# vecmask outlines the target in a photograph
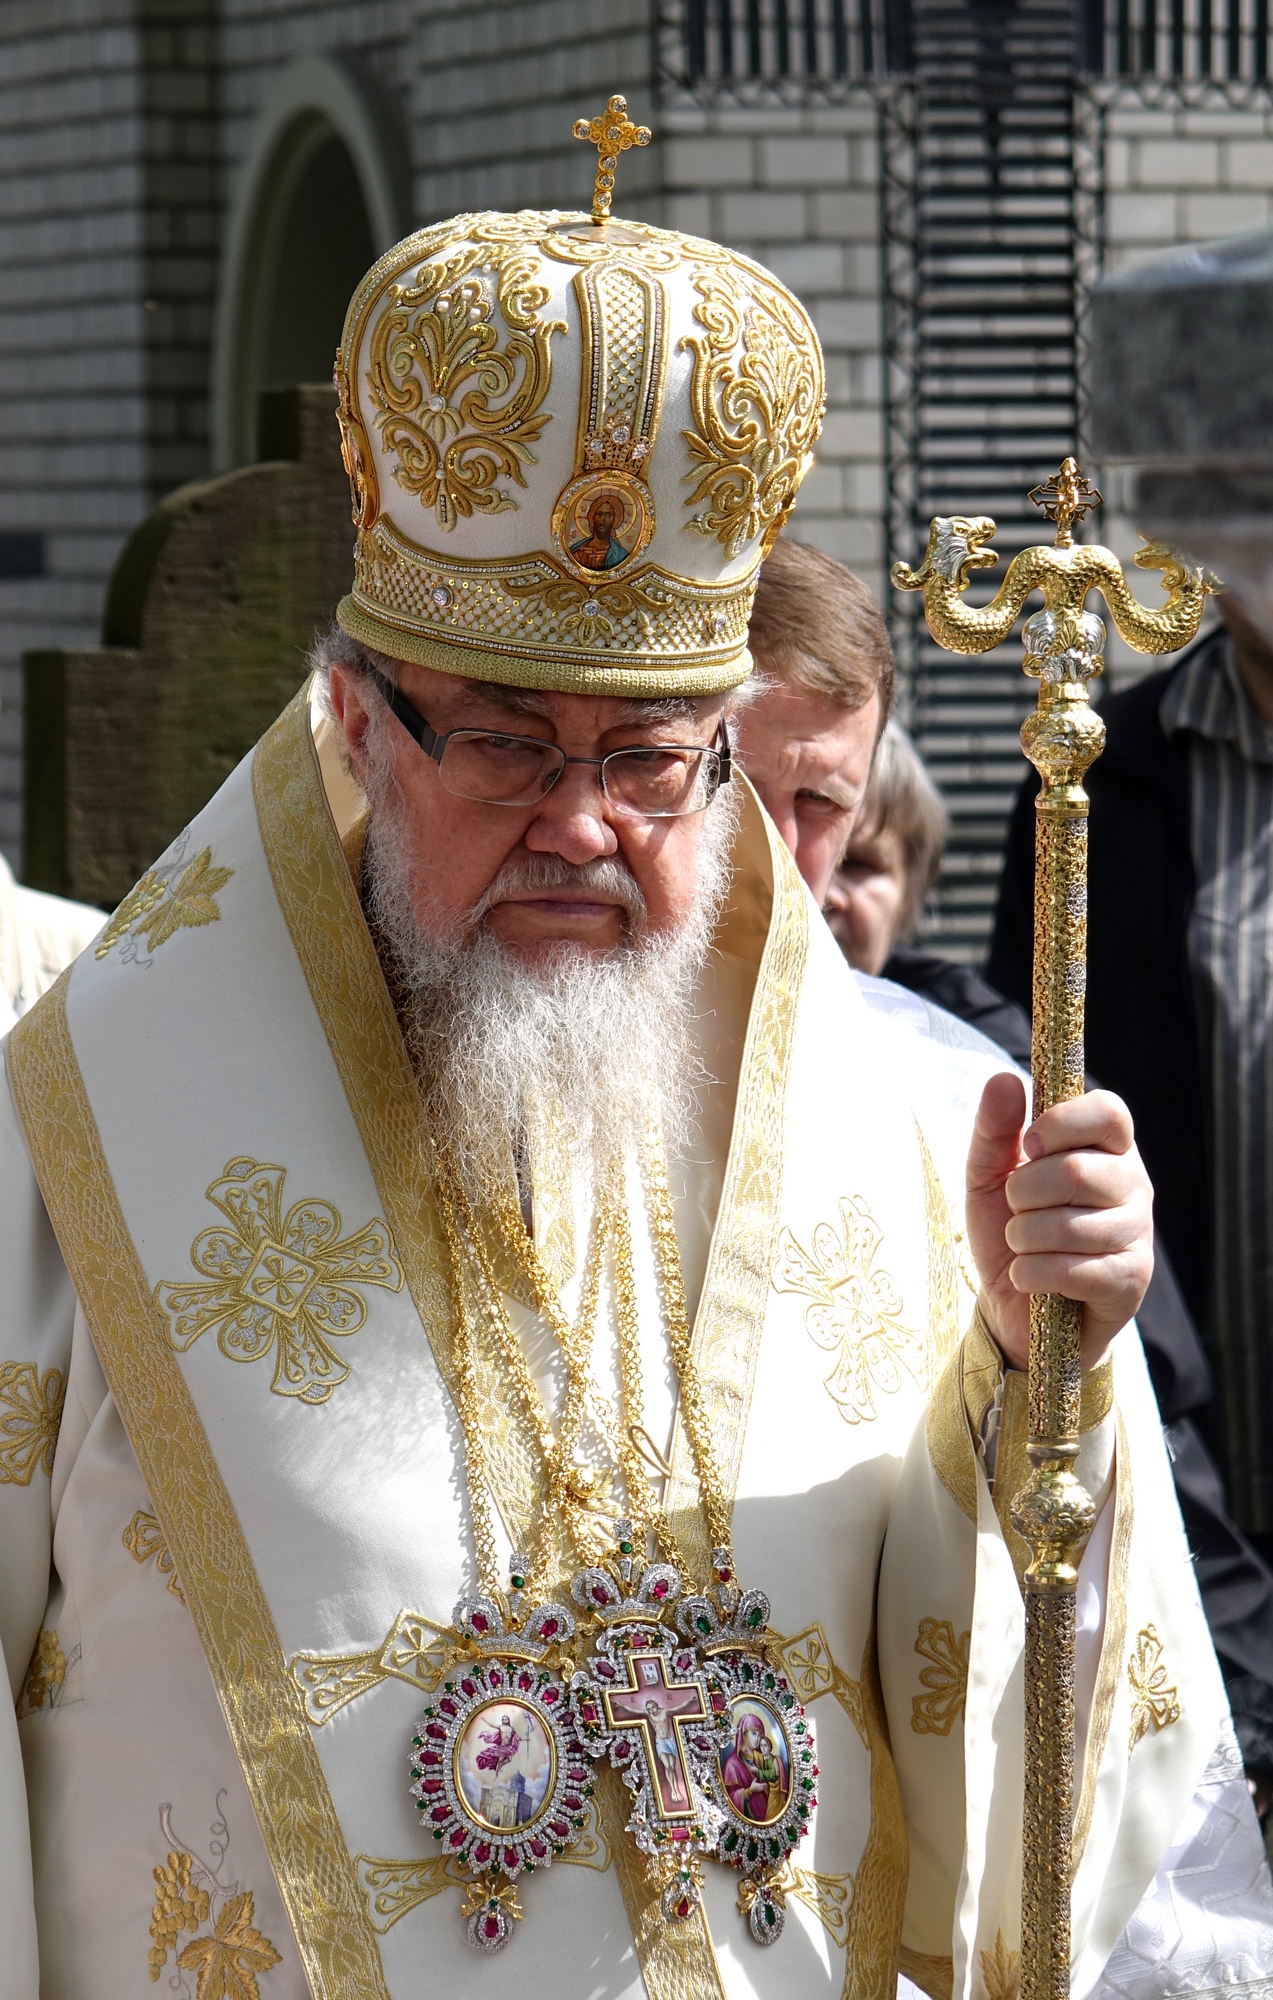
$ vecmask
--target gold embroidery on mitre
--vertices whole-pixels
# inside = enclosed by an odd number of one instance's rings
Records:
[[[1150,1623],[1138,1633],[1136,1650],[1128,1659],[1128,1676],[1132,1691],[1132,1713],[1129,1743],[1129,1756],[1141,1739],[1151,1731],[1157,1732],[1180,1720],[1182,1708],[1177,1687],[1168,1682],[1162,1646],[1154,1625]]]
[[[148,871],[126,896],[106,926],[95,948],[95,957],[101,961],[118,945],[123,945],[121,957],[134,963],[149,964],[143,948],[152,953],[181,929],[199,927],[222,919],[216,896],[234,874],[233,869],[213,864],[211,847],[204,848],[183,868],[185,841],[184,835],[173,856]]]
[[[75,1648],[70,1657],[61,1649],[57,1630],[42,1626],[16,1707],[18,1718],[47,1707],[51,1710],[59,1706],[69,1670],[79,1657],[79,1649]]]
[[[837,1356],[825,1386],[846,1422],[855,1424],[876,1417],[876,1392],[893,1395],[901,1389],[905,1370],[922,1389],[926,1376],[924,1344],[917,1334],[901,1322],[902,1299],[892,1277],[874,1261],[884,1234],[863,1197],[841,1198],[839,1231],[829,1222],[815,1227],[811,1253],[804,1250],[788,1227],[780,1238],[772,1281],[776,1291],[803,1295],[813,1300],[805,1314],[805,1327],[817,1345]]]
[[[722,544],[731,560],[758,535],[766,551],[790,512],[821,429],[824,404],[824,371],[816,335],[796,299],[757,266],[739,260],[696,272],[693,281],[702,301],[693,311],[703,333],[684,336],[681,345],[694,353],[691,401],[695,430],[682,433],[695,467],[684,477],[697,481],[685,505],[702,507],[685,526]]]
[[[216,1329],[220,1351],[231,1361],[254,1362],[276,1349],[272,1392],[313,1404],[325,1401],[350,1372],[329,1344],[331,1337],[345,1338],[363,1326],[367,1309],[359,1287],[371,1285],[397,1292],[405,1282],[386,1223],[375,1217],[351,1237],[341,1240],[341,1216],[329,1202],[309,1197],[281,1213],[285,1169],[244,1157],[232,1160],[205,1194],[233,1226],[204,1230],[191,1246],[191,1260],[207,1282],[162,1282],[154,1288],[155,1303],[167,1318],[171,1346],[183,1353],[204,1333]]]
[[[65,1380],[60,1370],[49,1369],[41,1376],[32,1362],[7,1362],[0,1365],[0,1484],[29,1485],[37,1467],[51,1475],[66,1390]]]
[[[155,1895],[149,1929],[153,1944],[147,1956],[150,1981],[158,1983],[171,1951],[177,1971],[196,1974],[194,2000],[261,2000],[258,1979],[283,1961],[280,1954],[254,1923],[254,1894],[235,1883],[227,1887],[219,1875],[230,1839],[226,1822],[220,1815],[211,1829],[215,1869],[174,1842],[169,1805],[160,1808],[160,1827],[173,1842],[164,1864],[153,1869]],[[181,1936],[188,1933],[191,1941],[179,1948]],[[173,1983],[188,1993],[184,1980]]]
[[[122,1544],[138,1564],[144,1564],[154,1558],[158,1573],[167,1577],[167,1588],[184,1606],[186,1599],[176,1572],[172,1555],[156,1517],[149,1512],[138,1510],[122,1533]]]
[[[923,1617],[920,1622],[914,1651],[931,1664],[920,1669],[919,1680],[926,1692],[912,1698],[912,1728],[915,1733],[948,1737],[956,1720],[965,1710],[970,1651],[971,1630],[956,1638],[951,1621]]]
[[[986,2000],[1019,2000],[1021,1975],[1020,1968],[1020,1952],[1008,1950],[1001,1929],[997,1931],[993,1950],[979,1952],[982,1977]]]
[[[551,339],[567,326],[539,317],[551,294],[537,279],[536,262],[525,247],[469,243],[437,263],[419,267],[414,285],[391,285],[371,334],[367,386],[385,449],[395,454],[394,481],[434,513],[440,528],[451,531],[460,517],[513,510],[519,503],[495,482],[506,478],[525,488],[524,464],[536,462],[532,448],[553,414],[544,407],[551,383]],[[497,308],[509,332],[502,346],[495,316]]]

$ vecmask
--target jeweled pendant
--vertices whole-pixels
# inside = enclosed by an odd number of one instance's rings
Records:
[[[566,1684],[554,1661],[576,1632],[576,1617],[563,1605],[543,1602],[524,1615],[516,1594],[526,1566],[514,1558],[511,1597],[478,1596],[462,1601],[452,1616],[467,1653],[425,1708],[413,1739],[410,1768],[420,1827],[432,1844],[473,1876],[461,1911],[470,1945],[486,1954],[504,1948],[522,1911],[513,1884],[550,1864],[576,1842],[587,1827],[593,1776],[578,1739]]]
[[[720,1548],[713,1553],[713,1585],[708,1596],[689,1596],[678,1609],[680,1629],[697,1640],[704,1667],[725,1700],[723,1738],[710,1781],[711,1794],[725,1819],[717,1858],[740,1871],[739,1907],[757,1944],[775,1943],[785,1924],[785,1864],[808,1831],[816,1805],[817,1768],[812,1730],[798,1697],[766,1648],[770,1604],[763,1592],[738,1590],[728,1551]]]
[[[680,1629],[697,1640],[704,1669],[724,1707],[722,1739],[709,1779],[709,1794],[725,1819],[717,1850],[718,1858],[743,1873],[738,1905],[757,1944],[775,1943],[785,1924],[784,1866],[809,1829],[816,1806],[817,1765],[811,1725],[785,1674],[772,1662],[765,1645],[770,1606],[763,1592],[737,1590],[727,1551],[716,1550],[713,1557],[714,1585],[710,1596],[687,1598],[678,1609]]]

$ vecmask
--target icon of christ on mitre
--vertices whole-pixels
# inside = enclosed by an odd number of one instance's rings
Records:
[[[121,949],[127,908],[8,1038],[0,1212],[0,1619],[20,1716],[0,1766],[5,2000],[123,2000],[147,1989],[321,2000],[550,1995],[556,2000],[894,2000],[899,1974],[935,1999],[1007,2000],[1020,1951],[1024,1557],[1008,1511],[1023,1480],[1029,1293],[1062,1288],[1084,1304],[1082,1478],[1098,1514],[1080,1569],[1073,1994],[1100,1994],[1112,1954],[1129,2000],[1170,1993],[1170,1937],[1150,1920],[1184,1829],[1225,1826],[1230,1875],[1205,1889],[1243,1920],[1255,1836],[1133,1319],[1150,1271],[1150,1196],[1124,1107],[1103,1093],[1053,1107],[1026,1134],[1022,1079],[987,1053],[919,1037],[859,987],[730,751],[758,570],[814,457],[823,406],[822,356],[807,312],[769,272],[714,243],[606,216],[469,214],[415,233],[376,262],[351,301],[335,371],[357,533],[356,576],[302,691],[182,837],[201,856],[217,920],[171,927],[145,963]]]

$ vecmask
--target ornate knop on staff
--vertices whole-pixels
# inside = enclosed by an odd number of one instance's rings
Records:
[[[1171,653],[1194,639],[1213,579],[1160,544],[1148,543],[1134,558],[1139,569],[1162,571],[1167,604],[1150,610],[1133,598],[1115,554],[1099,545],[1074,545],[1072,526],[1102,500],[1069,457],[1055,475],[1029,495],[1057,525],[1054,545],[1029,547],[1015,556],[993,601],[975,610],[962,601],[972,571],[996,564],[994,521],[986,517],[933,518],[925,558],[917,571],[900,562],[891,571],[895,588],[923,591],[928,627],[940,646],[959,653],[984,652],[1006,640],[1031,591],[1040,590],[1045,604],[1023,625],[1024,671],[1040,681],[1037,706],[1021,728],[1021,745],[1042,780],[1037,801],[1032,1063],[1034,1115],[1084,1091],[1088,797],[1081,781],[1103,747],[1104,725],[1089,703],[1088,682],[1104,670],[1105,623],[1084,608],[1090,590],[1100,590],[1119,633],[1138,652]],[[1030,1479],[1013,1504],[1012,1522],[1033,1551],[1026,1573],[1025,1744],[1021,2000],[1070,2000],[1070,1898],[1074,1770],[1075,1595],[1079,1560],[1095,1519],[1092,1501],[1071,1470],[1079,1452],[1081,1306],[1059,1294],[1032,1298],[1028,1390]]]

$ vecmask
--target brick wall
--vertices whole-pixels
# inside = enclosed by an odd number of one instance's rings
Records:
[[[67,0],[9,0],[0,11],[0,535],[35,536],[43,573],[13,576],[15,545],[8,541],[0,584],[0,848],[17,858],[20,806],[18,661],[26,648],[92,643],[97,640],[104,583],[122,539],[163,490],[203,469],[206,433],[206,338],[212,287],[210,0],[99,0],[91,9]]]

